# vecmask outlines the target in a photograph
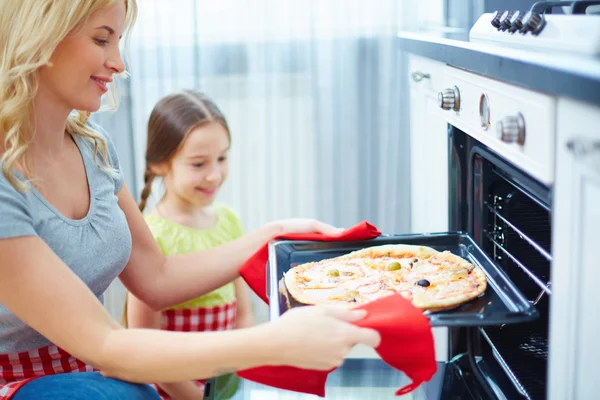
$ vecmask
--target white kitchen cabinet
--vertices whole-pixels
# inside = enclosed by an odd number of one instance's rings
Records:
[[[410,155],[411,177],[411,232],[421,233],[446,231],[448,227],[448,146],[447,125],[437,101],[438,92],[442,91],[444,64],[439,62],[412,55],[410,55],[408,73],[410,96],[409,106],[410,110]]]
[[[600,265],[598,254],[600,247],[600,108],[561,98],[558,103],[555,184],[553,192],[553,246],[552,282],[556,283],[551,300],[549,389],[549,400],[578,399],[598,399],[598,373],[597,363],[600,358],[600,343],[598,336],[600,329]]]
[[[447,124],[437,102],[438,93],[442,91],[444,63],[416,56],[410,54],[408,64],[410,124],[411,212],[411,232],[418,233],[448,231],[448,147]],[[443,327],[433,328],[436,361],[448,361],[448,329]]]

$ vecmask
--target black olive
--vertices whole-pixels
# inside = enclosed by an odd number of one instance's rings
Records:
[[[430,286],[430,282],[429,281],[425,279],[422,279],[418,281],[417,284],[423,287],[427,287]]]

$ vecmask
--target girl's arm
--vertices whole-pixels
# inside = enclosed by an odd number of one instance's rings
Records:
[[[113,319],[87,286],[71,271],[41,239],[35,236],[0,239],[0,302],[19,318],[53,343],[82,361],[101,370],[104,375],[134,382],[172,382],[213,377],[231,371],[265,365],[286,365],[327,370],[342,363],[346,353],[359,342],[374,346],[378,345],[379,335],[375,331],[361,328],[343,321],[361,318],[365,313],[322,307],[306,307],[290,311],[275,323],[262,325],[249,329],[199,333],[170,332],[151,329],[125,329]]]
[[[253,327],[254,323],[252,304],[250,298],[248,286],[242,278],[238,278],[234,283],[237,302],[236,329]]]
[[[132,295],[128,294],[126,305],[127,324],[128,328],[139,328],[160,329],[161,325],[161,313],[152,310]],[[193,381],[182,381],[184,382],[163,383],[158,385],[175,400],[202,400],[204,395],[204,391],[198,387]]]
[[[239,267],[262,246],[274,237],[286,233],[321,232],[327,234],[335,234],[341,231],[319,221],[298,219],[282,221],[268,224],[233,241],[214,248],[195,253],[181,254],[165,257],[161,252],[133,198],[125,186],[118,192],[119,204],[127,219],[132,236],[133,246],[132,253],[128,264],[120,276],[121,281],[135,296],[156,311],[203,295],[239,277]]]

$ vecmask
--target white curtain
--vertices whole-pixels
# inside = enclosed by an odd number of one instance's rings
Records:
[[[168,93],[184,88],[199,88],[212,97],[226,115],[232,132],[232,149],[230,159],[230,176],[219,199],[237,210],[249,231],[270,220],[289,217],[314,217],[339,226],[349,226],[367,219],[385,232],[406,232],[409,228],[409,186],[408,139],[405,126],[406,104],[402,101],[406,86],[401,55],[394,46],[397,30],[407,26],[436,21],[442,16],[441,0],[430,1],[427,7],[416,6],[417,2],[396,0],[359,1],[355,0],[176,0],[140,0],[138,20],[130,44],[128,64],[131,76],[124,88],[121,107],[116,115],[101,115],[96,118],[111,133],[119,149],[127,183],[137,197],[141,188],[148,116],[157,100]],[[116,316],[120,316],[124,289],[117,283],[107,293],[107,307]]]

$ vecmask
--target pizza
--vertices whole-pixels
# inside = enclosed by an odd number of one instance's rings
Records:
[[[481,268],[448,251],[439,252],[432,248],[424,246],[394,244],[369,247],[340,256],[294,266],[283,277],[282,286],[291,300],[302,305],[342,304],[351,308],[385,296],[398,293],[422,310],[431,312],[454,308],[472,300],[484,293],[487,287],[486,275]]]

